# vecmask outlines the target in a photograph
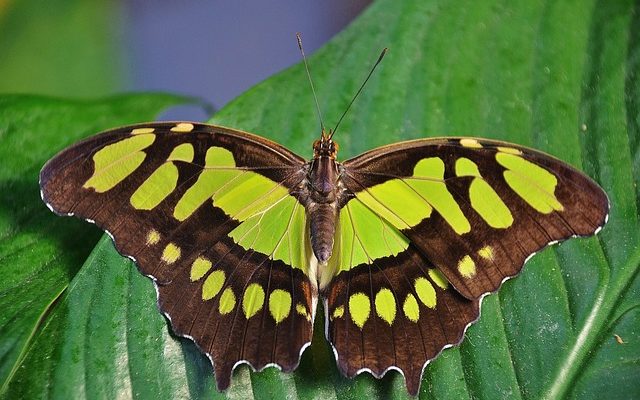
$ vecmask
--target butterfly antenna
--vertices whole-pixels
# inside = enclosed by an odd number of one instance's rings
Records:
[[[302,43],[301,34],[298,32],[296,35],[298,46],[301,53],[306,72],[310,85],[315,103],[318,116],[320,121],[321,129],[321,134],[324,135],[325,129],[321,112],[315,89],[310,73],[306,57],[304,52]]]
[[[363,89],[367,82],[369,80],[376,68],[382,60],[389,48],[384,48],[381,53],[379,57],[371,69],[369,73],[364,81],[347,107],[338,121],[335,127],[331,132],[329,139],[330,140],[336,132],[340,124],[344,117],[347,113],[356,99]]]

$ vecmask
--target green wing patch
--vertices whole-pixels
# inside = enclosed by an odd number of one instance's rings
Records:
[[[349,202],[341,211],[339,223],[339,231],[333,257],[337,259],[339,270],[348,270],[360,264],[369,264],[374,260],[386,256],[395,255],[405,250],[409,245],[409,240],[385,219],[368,208],[365,203],[357,199]]]
[[[229,234],[234,241],[246,249],[251,249],[270,256],[274,259],[282,261],[291,266],[307,273],[310,254],[307,247],[303,245],[308,235],[305,224],[306,222],[304,208],[298,201],[287,193],[279,199],[275,199],[270,206],[262,208],[255,212]]]

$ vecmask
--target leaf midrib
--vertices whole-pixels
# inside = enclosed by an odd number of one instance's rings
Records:
[[[636,247],[635,251],[630,256],[614,281],[610,280],[608,265],[604,258],[604,254],[600,252],[598,261],[601,265],[600,281],[592,310],[587,316],[576,338],[572,347],[565,358],[548,390],[542,398],[549,399],[565,398],[570,389],[575,388],[575,382],[584,370],[584,364],[590,356],[590,352],[584,350],[593,349],[604,331],[610,326],[612,314],[616,311],[619,303],[640,270],[640,247]]]

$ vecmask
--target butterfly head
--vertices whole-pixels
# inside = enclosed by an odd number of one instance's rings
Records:
[[[330,130],[328,134],[323,130],[321,134],[321,139],[314,141],[313,146],[314,154],[314,158],[323,157],[330,157],[331,159],[335,159],[339,148],[338,144],[332,140],[332,131]]]

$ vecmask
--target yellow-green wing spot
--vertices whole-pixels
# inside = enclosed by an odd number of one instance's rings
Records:
[[[463,277],[467,278],[471,278],[475,276],[476,272],[476,266],[474,261],[469,255],[465,255],[458,263],[458,271]]]
[[[96,152],[93,157],[94,165],[94,171],[91,177],[87,180],[83,186],[85,188],[93,188],[96,192],[101,193],[105,192],[111,189],[131,174],[141,165],[147,155],[142,151],[151,145],[155,140],[155,134],[138,134],[108,145]]]
[[[155,130],[155,128],[149,127],[145,127],[141,128],[136,128],[131,131],[131,134],[135,135],[142,134],[153,133]]]
[[[501,152],[506,153],[518,155],[521,155],[522,153],[523,152],[518,149],[510,147],[504,147],[501,146],[497,147],[497,150]]]
[[[154,245],[160,242],[161,237],[160,233],[156,230],[155,229],[151,229],[148,233],[147,235],[146,242],[147,245]]]
[[[223,292],[220,298],[219,303],[219,313],[223,315],[230,313],[235,307],[236,302],[236,298],[234,293],[232,289],[228,286]]]
[[[192,144],[188,143],[184,143],[174,148],[174,149],[168,157],[167,161],[181,161],[191,163],[194,157],[194,149]]]
[[[434,268],[428,270],[428,274],[430,279],[439,287],[444,290],[446,290],[448,286],[448,281],[444,275],[438,270]]]
[[[186,123],[182,122],[184,123],[179,123],[175,126],[171,128],[172,133],[173,132],[182,133],[186,133],[190,132],[194,129],[194,125],[190,123]]]
[[[181,249],[177,245],[173,243],[169,243],[164,249],[161,258],[165,263],[172,264],[176,262],[180,258],[181,254]]]
[[[490,261],[493,261],[494,257],[493,247],[491,246],[486,246],[480,249],[479,249],[477,253],[480,257]]]
[[[415,291],[418,297],[423,304],[428,307],[433,309],[436,305],[436,292],[433,286],[425,277],[420,277],[415,280],[414,285]]]
[[[171,193],[176,189],[178,178],[178,169],[174,161],[193,162],[194,152],[193,146],[189,143],[185,143],[176,147],[169,156],[165,163],[156,169],[141,185],[130,198],[130,203],[134,208],[144,210],[150,210],[154,208]]]
[[[340,305],[341,306],[336,307],[332,315],[332,318],[340,318],[344,316],[344,306]]]
[[[276,289],[270,294],[269,299],[269,310],[271,315],[277,324],[281,322],[288,317],[291,311],[292,305],[292,299],[290,293],[284,290],[280,289]],[[306,314],[306,308],[305,311]]]
[[[348,270],[354,266],[365,263],[370,263],[376,259],[387,256],[396,255],[408,248],[409,242],[407,238],[393,226],[367,207],[358,198],[352,200],[340,211],[339,226],[334,247],[334,256],[338,261],[338,270]]]
[[[365,294],[361,292],[350,295],[348,305],[351,318],[355,325],[362,329],[369,317],[371,309],[371,305],[369,297]]]
[[[305,305],[301,303],[297,303],[296,306],[296,312],[300,315],[304,317],[309,321],[311,321],[311,315],[307,310],[306,306]]]
[[[506,228],[512,225],[514,219],[509,209],[492,187],[482,178],[476,164],[467,158],[460,158],[456,160],[455,169],[456,175],[460,177],[465,176],[469,176],[474,177],[470,185],[469,190],[471,205],[486,222],[490,226],[494,228]]]
[[[262,308],[264,304],[265,297],[265,293],[263,289],[259,284],[253,283],[248,286],[245,291],[243,296],[242,305],[243,311],[247,319],[249,319],[253,316],[257,314]]]
[[[406,229],[414,226],[429,216],[434,208],[458,234],[468,233],[471,229],[470,224],[444,182],[444,172],[445,168],[443,160],[437,157],[421,159],[414,168],[413,176],[407,178],[390,180],[357,193],[357,198],[363,202],[366,206],[385,219],[397,229]]]
[[[143,183],[134,193],[130,198],[130,202],[133,207],[142,210],[150,210],[154,208],[176,188],[178,179],[178,168],[172,163],[165,163],[154,171],[152,175],[148,178]]]
[[[202,291],[202,300],[208,300],[214,298],[220,291],[224,285],[225,280],[226,276],[224,271],[220,270],[216,270],[211,273],[206,279],[203,284]]]
[[[459,143],[464,147],[473,148],[482,148],[481,142],[480,144],[477,139],[469,138],[462,138],[464,139],[460,139]]]
[[[386,322],[390,325],[392,325],[396,315],[396,303],[395,298],[392,292],[387,288],[381,288],[376,295],[374,303],[375,305],[377,315]]]
[[[211,269],[212,265],[211,261],[203,257],[199,257],[193,262],[190,273],[190,277],[191,281],[196,281],[200,279]]]
[[[403,307],[403,311],[407,319],[413,322],[417,322],[419,319],[419,307],[417,301],[413,295],[414,294],[408,294],[404,302]]]
[[[505,167],[504,176],[506,182],[521,198],[538,211],[545,214],[551,213],[553,211],[562,211],[564,208],[555,196],[555,189],[557,185],[557,178],[550,172],[538,165],[525,159],[519,155],[512,152],[506,152],[500,151],[496,153],[496,159],[498,163]]]

